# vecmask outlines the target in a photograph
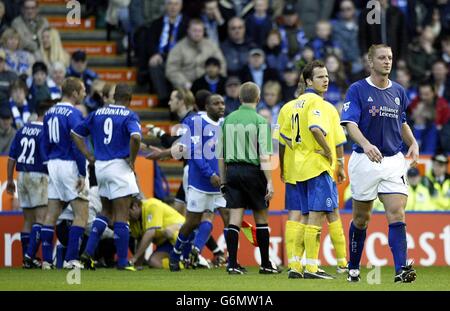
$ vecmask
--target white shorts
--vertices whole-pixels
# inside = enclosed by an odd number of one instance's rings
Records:
[[[188,190],[189,196],[188,194],[187,209],[190,212],[202,213],[208,211],[214,212],[216,208],[226,207],[226,202],[222,194],[207,193],[203,192],[189,186]]]
[[[370,161],[368,157],[363,153],[359,153],[353,152],[349,160],[348,169],[352,194],[352,198],[359,201],[368,201],[375,200],[379,194],[401,194],[408,195],[408,188],[406,172],[407,172],[407,163],[402,153],[400,152],[393,156],[388,157],[384,157],[381,163],[377,163]]]
[[[139,190],[134,173],[128,164],[125,159],[116,159],[108,161],[95,161],[95,169],[100,197],[104,197],[111,200],[139,193]]]
[[[17,180],[17,191],[21,209],[33,208],[41,206],[47,206],[48,202],[48,175],[43,173],[35,172],[19,172]]]
[[[69,202],[75,199],[80,198],[84,200],[88,200],[88,192],[86,182],[83,190],[77,192],[76,187],[79,173],[77,165],[75,161],[54,159],[48,161],[49,182],[48,187],[48,199],[59,200],[65,202]]]

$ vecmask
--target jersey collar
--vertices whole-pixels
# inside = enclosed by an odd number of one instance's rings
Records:
[[[256,111],[256,108],[251,107],[246,105],[240,105],[239,109],[246,110],[252,110]]]
[[[32,123],[30,124],[39,125],[43,125],[43,122],[41,121],[33,121],[29,123]]]
[[[218,126],[220,125],[220,119],[219,121],[215,121],[213,120],[205,113],[206,114],[202,114],[201,116],[204,120],[213,125]]]
[[[73,105],[71,103],[67,102],[60,102],[56,104],[59,106],[68,106],[73,107]]]
[[[306,88],[305,92],[303,93],[312,93],[317,95],[320,96],[317,92],[317,91],[312,88]]]
[[[392,81],[388,79],[388,86],[384,88],[380,88],[373,83],[370,78],[370,76],[365,79],[368,84],[380,90],[385,90],[391,87],[392,85]]]

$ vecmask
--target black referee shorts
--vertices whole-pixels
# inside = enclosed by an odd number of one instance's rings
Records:
[[[227,203],[226,208],[242,208],[254,210],[268,209],[268,202],[266,202],[265,198],[267,186],[267,181],[263,172],[259,166],[244,163],[242,164],[237,164],[233,163],[231,164],[227,164],[226,175],[226,184],[225,198]]]

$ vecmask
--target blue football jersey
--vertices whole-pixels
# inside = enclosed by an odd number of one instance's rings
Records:
[[[124,106],[114,105],[101,108],[89,114],[86,120],[79,124],[73,131],[77,135],[84,137],[91,135],[94,149],[94,155],[97,160],[106,161],[116,159],[123,159],[129,157],[129,152],[130,136],[134,134],[141,134],[141,130],[139,118],[134,112]]]
[[[43,148],[43,141],[44,137],[43,124],[42,122],[31,122],[26,124],[16,133],[9,152],[9,158],[16,160],[16,170],[23,172],[34,172],[47,173],[46,165],[44,164],[46,161],[46,155]]]
[[[377,87],[368,78],[352,83],[348,91],[344,102],[341,120],[341,124],[345,124],[349,122],[356,124],[364,136],[369,142],[377,147],[384,156],[391,156],[401,151],[402,147],[402,124],[406,122],[406,110],[409,104],[407,95],[403,87],[396,82],[390,81],[388,87],[381,89]],[[354,144],[353,150],[359,153],[364,152],[360,145]]]
[[[221,128],[220,123],[212,120],[205,114],[198,114],[193,118],[189,124],[189,135],[184,135],[182,138],[182,143],[191,147],[188,150],[190,157],[188,161],[189,166],[188,181],[188,185],[200,191],[208,193],[220,193],[220,189],[212,186],[210,182],[210,177],[213,175],[219,175],[218,161],[217,159],[215,146],[217,146]]]
[[[76,161],[79,173],[82,176],[86,176],[86,161],[84,157],[72,140],[70,134],[72,129],[74,128],[83,121],[82,113],[71,104],[69,103],[58,103],[47,111],[44,118],[44,149],[49,160],[56,159],[74,161]]]

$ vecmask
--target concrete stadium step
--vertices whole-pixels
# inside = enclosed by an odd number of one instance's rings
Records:
[[[95,18],[93,17],[85,18],[81,18],[80,23],[70,24],[66,16],[52,15],[46,16],[51,27],[58,29],[59,31],[66,30],[87,31],[91,31],[95,29]]]
[[[88,57],[88,63],[89,68],[94,67],[119,67],[121,66],[126,67],[127,63],[126,62],[126,55],[113,55],[109,56],[92,56]]]
[[[77,40],[82,41],[102,41],[106,40],[106,31],[101,29],[97,29],[90,31],[80,31],[68,30],[62,29],[61,31],[60,29],[60,34],[63,41],[73,41]],[[111,40],[119,40],[122,36],[119,32],[115,31],[114,30],[111,34]]]
[[[44,1],[40,0],[39,3],[39,10],[40,14],[44,15],[64,15],[66,16],[72,7],[68,8],[67,9],[66,3],[67,1],[54,0],[50,0]],[[81,3],[81,13],[82,17],[85,12],[85,5]]]
[[[66,0],[38,0],[38,3],[43,6],[43,5],[47,4],[54,5],[66,5],[64,4],[68,1]]]
[[[161,108],[153,108],[146,111],[136,111],[141,120],[142,130],[146,136],[148,132],[146,126],[151,124],[162,129],[167,133],[171,133],[171,128],[176,124],[169,120],[169,115]],[[147,113],[147,118],[144,113],[145,112]],[[149,115],[153,118],[148,118]]]
[[[149,108],[155,107],[159,104],[158,99],[156,95],[152,94],[134,94],[130,105],[130,108],[136,111],[141,110],[145,110]]]
[[[77,50],[84,50],[88,56],[112,56],[117,54],[117,46],[116,42],[110,41],[81,41],[78,40],[74,41],[64,41],[63,44],[64,49],[71,54]]]
[[[89,67],[93,70],[98,73],[98,74],[102,80],[108,81],[116,83],[120,82],[131,83],[135,84],[136,78],[136,68],[118,67]]]

